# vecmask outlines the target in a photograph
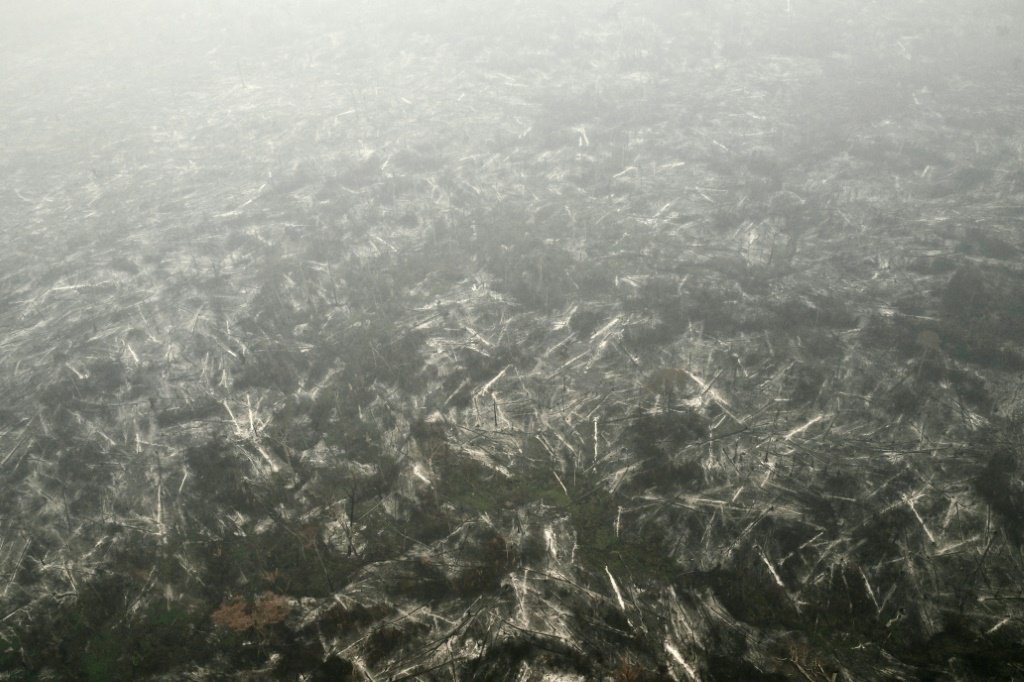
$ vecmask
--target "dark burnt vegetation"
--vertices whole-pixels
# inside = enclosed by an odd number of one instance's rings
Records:
[[[0,677],[15,679],[538,679],[549,674],[574,679],[1011,679],[1024,669],[1019,651],[1024,499],[1020,369],[1024,369],[1020,143],[1017,9],[956,2],[925,14],[895,6],[678,3],[647,1],[580,8],[540,2],[386,8],[377,17],[324,6],[313,23],[284,8],[196,9],[214,27],[193,32],[177,58],[190,65],[187,95],[142,85],[100,56],[81,55],[103,75],[76,100],[75,139],[61,138],[41,112],[69,110],[40,91],[4,112],[13,155],[0,160],[8,185],[8,240],[0,276],[0,389]],[[146,108],[125,100],[121,82],[153,94]],[[246,16],[246,37],[219,30]],[[39,70],[22,59],[12,78]]]

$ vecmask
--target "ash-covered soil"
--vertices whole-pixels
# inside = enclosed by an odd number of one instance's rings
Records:
[[[1024,680],[1024,382],[1024,7],[1019,2],[665,1],[343,3],[219,1],[35,8],[16,2],[0,53],[0,575],[0,680],[162,680]]]

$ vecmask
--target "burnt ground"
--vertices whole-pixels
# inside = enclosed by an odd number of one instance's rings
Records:
[[[310,1],[284,5],[187,3],[21,16],[15,28],[46,26],[45,38],[9,31],[0,74],[0,230],[0,675],[3,679],[972,680],[1024,678],[1023,423],[1024,8],[1019,3],[669,2],[367,4],[338,6]]]

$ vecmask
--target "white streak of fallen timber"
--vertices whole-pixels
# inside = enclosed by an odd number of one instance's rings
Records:
[[[825,418],[827,416],[823,413],[811,419],[801,426],[795,428],[783,436],[786,441],[790,440],[795,436],[807,430],[809,427]]]
[[[620,609],[624,612],[626,608],[624,600],[620,590],[616,582],[607,565],[605,567],[605,571],[608,576],[619,605]]]
[[[1002,627],[1012,619],[1010,617],[1006,617],[1001,620],[995,625],[991,628],[985,632],[985,635],[991,635]]]
[[[759,547],[758,551],[763,561],[768,568],[771,575],[776,583],[780,588],[785,589],[785,585],[773,565],[761,549]]]
[[[553,470],[552,472],[556,480],[559,484],[567,496],[569,495],[566,487],[557,473]]]
[[[861,575],[869,596],[876,607],[876,612],[881,613],[881,607],[876,597],[876,595],[863,568],[857,567]]]
[[[431,484],[431,480],[423,473],[423,469],[421,465],[417,463],[413,468],[413,475],[420,479],[425,483],[429,485]]]
[[[916,518],[932,544],[936,544],[936,540],[933,535],[916,509],[913,503],[913,499],[908,496],[904,495],[904,500]]]
[[[549,525],[545,527],[543,534],[545,541],[546,548],[550,556],[554,559],[558,560],[557,543],[552,527]]]
[[[664,645],[667,652],[685,671],[691,680],[697,681],[699,678],[696,672],[686,661],[682,656],[678,649],[667,640]]]
[[[487,393],[493,384],[494,384],[501,379],[512,365],[508,364],[501,371],[486,384],[477,390],[475,394],[480,395]]]
[[[606,324],[598,330],[593,333],[590,338],[593,340],[604,335],[620,321],[621,316],[617,316]]]

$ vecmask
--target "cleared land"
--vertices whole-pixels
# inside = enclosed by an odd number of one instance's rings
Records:
[[[341,679],[880,680],[1024,678],[1024,379],[1024,6],[1019,2],[605,2],[563,7],[547,2],[316,3],[137,4],[48,15],[26,8],[8,25],[0,79],[0,674],[3,679]]]

